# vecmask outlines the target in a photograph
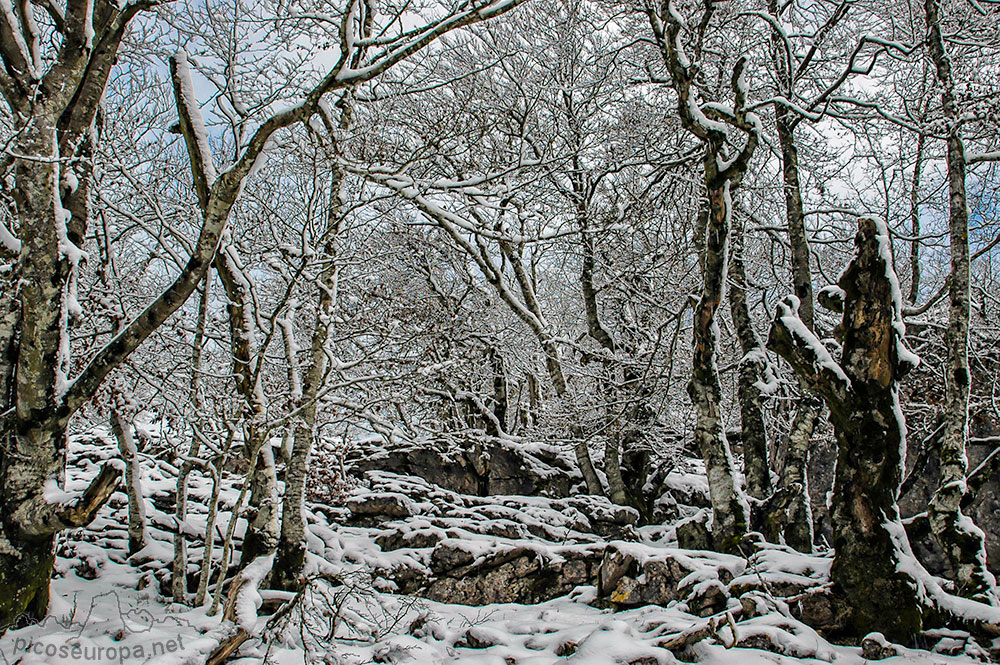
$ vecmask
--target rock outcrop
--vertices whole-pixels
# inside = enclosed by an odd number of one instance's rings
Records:
[[[829,577],[831,560],[828,556],[808,556],[783,547],[747,541],[750,558],[666,546],[661,542],[640,542],[653,532],[636,528],[638,512],[617,506],[598,496],[555,499],[521,496],[476,497],[454,493],[421,480],[385,472],[370,472],[364,477],[369,487],[359,488],[346,500],[345,523],[374,530],[373,539],[391,564],[377,569],[375,574],[398,591],[442,602],[481,606],[500,603],[534,604],[574,594],[595,605],[622,610],[650,606],[678,606],[695,617],[719,617],[736,610],[748,618],[773,612],[776,600],[785,604],[793,617],[823,632],[835,634],[845,625],[842,603],[830,593]]]
[[[347,454],[347,471],[358,478],[370,471],[385,471],[421,478],[440,487],[462,494],[477,496],[502,495],[535,495],[555,497],[568,497],[574,484],[580,481],[580,475],[568,453],[542,443],[513,442],[503,439],[484,437],[458,439],[443,437],[433,441],[403,442],[388,447],[382,440],[361,441]]]

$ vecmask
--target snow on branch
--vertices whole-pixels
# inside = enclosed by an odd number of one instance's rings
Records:
[[[332,73],[335,80],[343,84],[351,85],[369,80],[422,49],[440,36],[457,29],[498,16],[526,2],[526,0],[493,0],[494,1],[467,3],[464,9],[450,13],[445,16],[402,34],[397,42],[378,53],[365,65],[347,66],[347,59],[355,54],[351,52],[342,52],[341,61]],[[357,24],[356,15],[356,8],[359,3],[354,3],[345,19],[345,23]],[[356,47],[358,43],[356,39],[342,32],[341,43]],[[345,25],[342,31],[351,31],[351,25]]]
[[[492,240],[520,244],[529,244],[578,234],[577,230],[543,232],[533,236],[506,233],[487,228],[446,209],[428,198],[424,191],[431,189],[457,191],[479,201],[490,193],[477,189],[475,185],[494,179],[499,176],[490,175],[459,181],[448,179],[438,179],[430,182],[418,180],[401,173],[391,173],[374,169],[345,165],[345,169],[386,187],[404,198],[414,202],[420,209],[435,219],[445,219],[456,228],[473,235]]]
[[[123,460],[114,459],[107,462],[82,493],[78,494],[61,490],[54,478],[50,478],[45,484],[43,493],[34,499],[22,503],[14,515],[23,532],[28,535],[39,536],[47,536],[69,528],[77,528],[89,524],[117,488],[124,470]]]
[[[5,62],[11,65],[5,68],[7,73],[22,73],[27,74],[28,78],[36,80],[40,78],[39,64],[36,58],[37,50],[35,46],[29,47],[19,26],[19,22],[14,13],[14,8],[9,0],[0,0],[0,52]]]
[[[844,403],[851,386],[850,380],[846,374],[817,336],[804,324],[799,316],[800,300],[795,296],[788,296],[778,306],[776,315],[770,330],[767,347],[782,357],[815,389],[836,403]]]
[[[207,204],[210,189],[218,176],[213,160],[206,129],[194,90],[187,51],[179,50],[171,57],[170,64],[171,73],[180,119],[179,126],[188,150],[195,187],[200,203],[204,209]]]
[[[0,222],[0,248],[3,248],[15,255],[19,255],[21,250],[21,242],[7,226]]]
[[[350,70],[347,64],[360,62],[363,53],[356,48],[354,53],[342,53],[340,59],[299,104],[275,113],[260,124],[235,162],[227,171],[217,174],[211,160],[207,137],[195,101],[187,57],[182,51],[171,58],[172,80],[181,118],[180,127],[189,151],[205,219],[189,262],[171,284],[137,317],[91,359],[74,381],[67,385],[64,397],[67,411],[73,413],[92,397],[105,377],[142,343],[156,328],[179,308],[201,281],[209,265],[228,222],[229,214],[246,179],[251,173],[270,139],[277,131],[308,120],[317,112],[324,95],[335,90],[352,87],[372,79],[426,46],[445,33],[495,17],[518,6],[527,0],[496,0],[492,2],[472,2],[414,31],[408,32],[402,43],[384,52],[366,66]],[[367,16],[360,27],[366,30]]]
[[[995,162],[1000,161],[1000,151],[994,151],[982,153],[969,153],[967,150],[965,156],[966,163],[971,165],[974,164],[986,162]]]

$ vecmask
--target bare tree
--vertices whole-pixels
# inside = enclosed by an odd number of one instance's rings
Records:
[[[702,164],[706,200],[700,212],[695,232],[703,280],[699,303],[695,306],[693,339],[694,353],[692,375],[687,388],[697,413],[695,437],[705,462],[713,511],[713,540],[720,551],[736,551],[749,523],[749,507],[741,488],[736,483],[736,470],[722,423],[720,410],[721,394],[717,363],[718,327],[716,315],[725,293],[734,192],[743,179],[760,139],[761,127],[759,119],[747,109],[746,57],[740,57],[733,69],[730,83],[735,102],[731,107],[715,103],[699,102],[694,69],[701,57],[704,40],[715,6],[709,1],[693,36],[693,60],[688,56],[684,46],[686,23],[675,7],[668,2],[662,8],[646,3],[646,10],[654,36],[670,75],[670,81],[678,97],[677,112],[685,128],[702,142],[704,149]],[[731,134],[735,130],[744,137],[743,146],[730,146]]]
[[[959,593],[993,603],[997,601],[995,583],[992,574],[987,570],[983,532],[962,513],[961,506],[966,494],[968,420],[971,377],[969,366],[970,275],[969,212],[966,190],[966,153],[961,134],[962,124],[955,94],[950,60],[942,33],[942,20],[938,0],[925,0],[924,6],[929,37],[928,46],[941,89],[941,104],[947,130],[947,174],[949,197],[949,228],[951,259],[948,328],[944,338],[947,350],[946,389],[943,430],[938,448],[940,468],[938,487],[930,503],[928,511],[933,532],[949,560]]]
[[[88,523],[113,490],[121,471],[108,465],[79,499],[70,504],[47,501],[44,488],[57,479],[65,460],[65,433],[70,418],[91,398],[106,377],[185,302],[209,269],[242,186],[273,133],[312,118],[325,94],[369,81],[450,31],[497,16],[519,5],[522,0],[471,3],[417,27],[403,27],[399,17],[385,17],[390,34],[378,41],[378,48],[364,42],[362,26],[375,20],[373,5],[352,3],[341,24],[339,59],[296,106],[271,115],[252,132],[234,163],[221,173],[216,171],[190,80],[175,79],[181,130],[190,155],[194,182],[203,214],[199,236],[188,259],[172,283],[71,378],[68,351],[69,320],[79,309],[74,289],[89,212],[93,123],[118,51],[132,18],[155,2],[116,3],[69,1],[63,10],[54,3],[47,5],[56,34],[54,40],[42,39],[31,4],[15,15],[8,4],[0,24],[0,91],[12,113],[16,138],[12,145],[17,215],[13,240],[3,244],[19,246],[16,288],[3,291],[4,328],[0,332],[0,348],[9,349],[18,338],[16,361],[4,363],[1,384],[12,390],[2,398],[3,438],[9,442],[0,465],[4,519],[0,558],[0,625],[10,625],[25,614],[39,618],[46,613],[54,537],[60,530]],[[8,316],[16,299],[21,303],[20,318]],[[181,53],[173,59],[175,71],[183,68],[185,57]]]

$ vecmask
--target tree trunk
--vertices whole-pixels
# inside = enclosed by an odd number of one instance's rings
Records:
[[[0,513],[3,527],[0,536],[0,626],[13,625],[24,618],[41,619],[47,610],[49,578],[52,570],[55,534],[64,529],[87,524],[115,488],[121,471],[106,465],[82,497],[72,503],[50,502],[44,495],[62,477],[66,447],[66,428],[71,412],[64,403],[62,392],[66,385],[69,359],[63,351],[68,343],[68,314],[77,304],[68,289],[75,248],[66,237],[66,217],[55,212],[58,206],[59,168],[55,119],[38,109],[31,126],[22,128],[14,145],[15,153],[30,156],[15,162],[15,194],[23,246],[18,265],[20,276],[20,330],[16,332],[18,348],[12,392],[13,413],[5,413],[5,420],[12,417],[12,426],[5,427],[5,445],[0,452]],[[14,322],[8,312],[5,321]]]
[[[609,499],[619,505],[630,505],[628,495],[622,475],[621,458],[622,443],[620,427],[615,427],[606,433],[606,437],[604,460],[605,471],[608,482]]]
[[[17,360],[17,338],[20,325],[20,293],[19,280],[15,265],[8,271],[0,276],[0,414],[7,414],[14,407],[14,372]],[[0,440],[6,440],[9,418],[0,416]]]
[[[947,350],[944,425],[938,448],[940,467],[938,487],[929,505],[928,515],[932,530],[949,561],[957,593],[992,604],[997,603],[995,580],[986,567],[984,534],[960,509],[967,490],[967,468],[966,443],[968,435],[968,410],[971,378],[968,357],[970,310],[970,252],[968,236],[968,207],[966,191],[965,149],[960,133],[961,125],[951,75],[951,67],[941,30],[939,0],[924,0],[929,35],[928,46],[942,89],[942,109],[948,124],[947,161],[949,196],[949,226],[951,261],[949,321],[944,340]]]
[[[205,528],[202,561],[195,598],[195,607],[202,607],[207,597],[214,553],[216,524],[221,492],[221,473],[227,464],[235,435],[235,429],[230,427],[220,456],[206,467],[211,475],[212,481],[212,489],[209,499]],[[247,491],[245,484],[232,511],[226,537],[223,543],[223,553],[218,580],[220,590],[228,572],[229,550],[232,540],[232,533],[241,511],[243,499]]]
[[[249,463],[248,476],[251,490],[248,511],[248,523],[241,554],[241,563],[245,565],[257,558],[273,553],[278,538],[277,495],[277,481],[272,455],[258,454],[267,444],[263,420],[265,409],[257,368],[258,364],[254,341],[253,301],[248,278],[243,271],[229,232],[223,236],[221,248],[215,259],[215,266],[227,296],[233,368],[237,391],[242,401],[244,441],[244,459]]]
[[[493,374],[493,407],[492,412],[495,419],[496,425],[487,417],[486,422],[487,432],[491,429],[499,429],[492,435],[499,436],[506,431],[507,426],[509,403],[509,389],[507,375],[502,355],[498,349],[491,346],[488,353]]]
[[[801,395],[797,401],[795,413],[785,443],[785,455],[781,475],[782,488],[790,493],[787,511],[786,524],[782,534],[785,544],[801,552],[812,552],[814,540],[814,526],[808,480],[808,467],[811,439],[822,412],[822,403],[805,384],[800,382]]]
[[[125,463],[125,483],[128,500],[128,551],[131,556],[145,547],[148,541],[143,493],[141,485],[141,469],[138,459],[138,453],[133,434],[131,419],[123,414],[123,410],[129,407],[116,405],[112,409],[112,429],[118,444],[119,450]]]
[[[286,467],[281,528],[274,567],[272,584],[275,588],[289,590],[295,588],[304,568],[306,549],[306,526],[303,513],[308,466],[315,434],[315,420],[316,410],[314,404],[303,409],[295,428],[294,440],[291,460]]]
[[[17,627],[23,623],[43,619],[47,613],[49,598],[49,584],[54,562],[54,535],[36,539],[23,539],[13,535],[4,534],[0,539],[0,626]]]
[[[602,323],[594,283],[595,260],[594,241],[591,237],[586,208],[587,188],[578,178],[574,178],[574,197],[578,204],[577,213],[578,225],[581,231],[582,255],[580,282],[588,333],[607,353],[601,360],[604,367],[603,389],[608,403],[605,409],[605,436],[604,469],[608,482],[608,496],[617,505],[631,505],[641,510],[645,508],[640,491],[629,491],[623,478],[622,462],[623,444],[627,430],[631,427],[634,421],[652,413],[647,403],[649,392],[646,386],[642,385],[642,378],[629,368],[616,354],[630,349],[619,349],[615,340]],[[620,411],[614,406],[623,392],[628,392],[629,404]],[[620,390],[617,378],[620,369],[624,390]]]
[[[186,599],[187,585],[187,559],[185,526],[187,513],[188,478],[196,465],[200,453],[201,441],[197,434],[193,433],[186,459],[180,464],[176,487],[175,517],[178,525],[177,531],[174,535],[174,554],[172,568],[172,583],[171,590],[172,600],[176,603],[184,603]],[[202,287],[198,314],[193,342],[192,359],[192,372],[190,386],[196,421],[204,414],[204,402],[201,390],[201,379],[203,348],[208,316],[211,280],[206,278]]]
[[[811,330],[814,324],[814,300],[810,264],[810,252],[805,225],[805,218],[800,184],[798,155],[793,128],[790,123],[789,111],[783,105],[775,104],[777,121],[776,125],[782,157],[782,169],[789,242],[791,250],[791,267],[793,290],[800,303],[801,319]]]
[[[784,463],[781,469],[780,488],[789,495],[784,539],[786,544],[800,551],[809,552],[813,546],[813,522],[808,480],[808,468],[811,439],[820,416],[820,400],[814,395],[810,395],[808,387],[800,381],[800,395],[787,438],[781,443]],[[811,272],[810,255],[800,183],[798,153],[794,130],[798,119],[784,104],[774,103],[774,110],[776,130],[780,147],[787,230],[791,257],[791,276],[794,294],[798,298],[801,320],[810,331],[814,325],[814,299]],[[786,59],[784,37],[773,29],[770,34],[771,46],[770,52],[778,83],[779,92],[788,99],[795,99],[795,72],[790,70],[791,63]],[[769,12],[779,18],[783,9],[777,0],[769,0]]]
[[[749,508],[736,483],[736,470],[725,434],[720,412],[721,390],[716,359],[718,336],[717,311],[723,297],[727,273],[728,245],[730,227],[731,183],[727,178],[720,186],[714,183],[715,154],[710,154],[705,161],[709,197],[704,241],[702,293],[694,312],[692,373],[687,389],[696,410],[696,424],[694,436],[705,463],[713,514],[712,534],[715,548],[724,552],[736,552],[741,538],[748,530]]]
[[[891,244],[885,224],[862,218],[856,238],[856,256],[838,282],[843,293],[843,348],[840,362],[835,361],[823,345],[798,316],[798,298],[790,297],[780,306],[770,332],[768,347],[786,359],[809,387],[823,395],[829,407],[836,434],[838,456],[831,502],[835,554],[831,579],[846,596],[851,609],[849,622],[858,635],[878,630],[894,641],[909,642],[921,627],[921,610],[913,580],[901,570],[901,552],[909,549],[896,501],[900,486],[906,431],[898,399],[898,381],[917,361],[903,346],[902,304],[891,260]]]
[[[813,550],[814,528],[808,479],[808,469],[811,440],[821,414],[821,400],[810,394],[807,386],[800,382],[800,395],[789,432],[784,442],[784,462],[781,472],[781,487],[790,494],[784,538],[786,544],[802,552],[809,552]],[[810,256],[800,184],[798,155],[790,113],[784,106],[775,103],[776,127],[781,150],[783,183],[789,243],[791,250],[791,272],[793,291],[799,300],[801,321],[812,331],[814,323],[814,300],[810,264]]]
[[[260,556],[267,556],[274,552],[279,538],[280,528],[278,513],[279,499],[276,468],[270,443],[261,437],[259,430],[252,430],[250,438],[252,442],[251,450],[257,454],[250,453],[253,467],[249,475],[250,491],[247,514],[248,519],[247,530],[241,550],[240,564],[245,565]]]
[[[316,281],[319,288],[319,299],[309,353],[309,363],[302,382],[301,411],[295,421],[291,456],[286,468],[280,534],[272,572],[272,583],[277,589],[295,590],[304,567],[307,543],[304,504],[309,461],[317,432],[317,410],[322,391],[327,379],[330,355],[328,345],[335,326],[335,318],[338,302],[341,259],[339,255],[346,203],[346,174],[336,162],[332,173],[325,232],[322,241],[322,267]],[[340,103],[339,129],[343,131],[350,127],[353,111],[352,100],[346,95]],[[341,150],[334,136],[334,150]]]
[[[729,269],[731,285],[729,291],[730,308],[743,355],[739,370],[738,389],[741,417],[741,429],[747,494],[759,500],[767,498],[772,492],[771,483],[767,439],[761,403],[761,393],[756,384],[763,378],[762,371],[766,362],[763,347],[754,330],[747,301],[746,288],[747,284],[743,252],[745,247],[742,221],[737,215],[732,222],[733,243]]]
[[[734,65],[730,82],[734,100],[732,115],[725,118],[725,124],[709,123],[698,102],[695,88],[696,64],[684,51],[683,26],[680,16],[668,0],[656,12],[648,5],[650,25],[670,73],[672,85],[678,97],[677,111],[683,127],[703,143],[703,180],[707,200],[696,220],[695,243],[702,275],[701,295],[693,311],[693,352],[691,377],[687,389],[696,411],[695,439],[705,463],[713,514],[712,534],[715,546],[720,551],[735,552],[749,525],[749,506],[742,489],[737,486],[735,468],[722,423],[720,410],[721,390],[716,360],[718,340],[717,311],[724,297],[728,266],[728,248],[734,192],[741,182],[760,140],[760,121],[747,110],[745,69],[748,61],[744,55]],[[734,154],[729,154],[730,128],[745,136],[745,145]],[[713,8],[709,3],[702,18],[707,23]],[[699,57],[701,46],[696,44],[695,60]]]
[[[537,425],[541,402],[541,385],[538,379],[532,371],[526,373],[525,379],[527,386],[528,395],[527,424],[530,428]]]
[[[62,466],[61,454],[65,451],[65,424],[56,421],[10,437],[18,463],[11,463],[12,454],[3,457],[5,483],[0,513],[3,517],[3,529],[0,535],[0,627],[16,626],[26,620],[41,620],[47,612],[56,534],[67,529],[80,527],[89,523],[117,487],[121,474],[117,465],[105,465],[80,497],[52,503],[44,495],[53,488]]]

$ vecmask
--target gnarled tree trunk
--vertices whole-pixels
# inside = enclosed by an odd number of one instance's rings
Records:
[[[917,361],[904,347],[901,296],[891,260],[891,245],[885,224],[862,218],[856,238],[856,256],[839,280],[842,298],[830,301],[841,305],[843,313],[843,349],[839,363],[800,318],[797,297],[788,297],[780,306],[771,328],[768,347],[786,359],[806,385],[823,396],[829,408],[836,433],[838,456],[831,502],[835,556],[832,569],[832,579],[846,596],[851,609],[850,625],[858,635],[879,630],[892,640],[907,642],[921,629],[922,615],[914,583],[899,566],[909,548],[897,505],[905,446],[905,425],[898,401],[898,381]]]
[[[736,482],[736,471],[721,418],[721,390],[717,364],[718,329],[717,312],[725,296],[734,192],[741,182],[760,139],[760,121],[746,109],[747,82],[743,74],[748,60],[741,57],[734,66],[731,81],[734,102],[731,113],[709,119],[698,100],[699,93],[694,83],[702,42],[700,36],[696,39],[693,59],[685,53],[681,15],[668,1],[658,8],[647,5],[651,27],[670,74],[671,82],[678,97],[678,114],[684,128],[699,139],[704,147],[703,168],[706,202],[699,214],[695,231],[695,240],[702,277],[701,294],[694,309],[692,373],[687,389],[696,411],[695,439],[705,463],[713,514],[712,534],[715,547],[721,551],[735,552],[749,527],[749,506],[745,495]],[[745,137],[745,144],[737,151],[730,148],[728,132],[735,129]],[[702,31],[708,26],[714,6],[709,2],[701,19]]]

